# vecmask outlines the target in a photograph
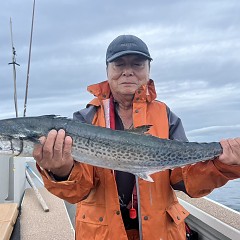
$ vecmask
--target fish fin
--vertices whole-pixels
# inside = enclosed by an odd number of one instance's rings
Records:
[[[72,120],[71,118],[59,115],[52,114],[48,114],[46,115],[42,115],[38,116],[38,118],[42,118],[47,119],[45,118],[52,119],[63,119],[63,120],[67,119],[71,119]]]
[[[151,125],[141,125],[143,126],[139,126],[135,128],[131,129],[127,129],[126,131],[137,134],[143,134],[149,131],[149,129],[153,126]]]
[[[1,140],[8,140],[10,141],[19,139],[22,140],[27,140],[32,142],[36,144],[41,144],[40,139],[39,141],[39,136],[37,135],[26,136],[24,135],[3,135],[5,136],[1,136],[0,139]]]
[[[147,173],[143,172],[144,173],[135,173],[133,174],[144,180],[150,182],[155,182],[153,180]]]
[[[42,115],[38,117],[40,118],[44,118],[55,119],[57,118],[60,119],[58,118],[63,119],[68,119],[68,117],[66,117],[59,115],[50,114],[48,115]]]
[[[41,115],[37,117],[39,118],[57,118],[60,116],[58,115],[52,114],[49,114],[45,115]]]

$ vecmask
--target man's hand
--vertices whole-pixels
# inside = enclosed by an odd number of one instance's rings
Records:
[[[240,138],[236,138],[234,139],[229,139],[220,141],[220,143],[223,149],[223,155],[222,153],[219,157],[219,160],[224,163],[230,165],[240,165]]]
[[[48,171],[50,171],[55,175],[62,177],[68,176],[70,173],[74,163],[74,161],[71,155],[72,142],[72,138],[68,136],[65,136],[65,131],[61,129],[57,132],[56,130],[51,130],[48,134],[47,138],[42,136],[40,139],[41,144],[36,145],[33,152],[33,156],[37,162],[39,166],[40,166]]]

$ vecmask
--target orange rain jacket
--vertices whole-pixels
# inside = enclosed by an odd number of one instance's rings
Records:
[[[215,188],[224,185],[228,180],[240,177],[240,167],[230,166],[224,164],[217,160],[212,161],[202,162],[198,164],[172,170],[167,170],[151,175],[155,183],[139,180],[140,199],[138,201],[140,205],[142,228],[142,234],[143,240],[185,240],[186,238],[184,219],[188,216],[188,212],[180,205],[174,192],[171,186],[183,180],[188,194],[192,197],[200,197],[209,193]],[[44,171],[39,168],[44,180],[45,186],[53,194],[71,203],[77,203],[76,222],[76,240],[127,240],[127,236],[121,216],[117,189],[113,171],[76,162],[72,171],[67,181],[56,182]],[[133,102],[133,117],[134,127],[145,125],[152,125],[150,132],[152,135],[163,138],[169,138],[169,129],[166,108],[165,104],[155,100],[156,96],[154,85],[151,79],[149,85],[140,87],[136,93]],[[88,104],[97,106],[97,110],[92,123],[99,126],[106,127],[103,102],[110,97],[110,90],[107,81],[91,86],[87,89],[97,97]]]

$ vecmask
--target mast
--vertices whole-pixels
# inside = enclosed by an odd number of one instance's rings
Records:
[[[21,66],[16,62],[16,52],[13,42],[12,24],[12,22],[11,17],[10,20],[10,29],[11,35],[12,51],[12,62],[7,64],[10,64],[8,65],[12,64],[13,66],[13,72],[14,88],[14,101],[16,117],[18,117],[18,110],[17,95],[16,78],[16,69],[15,65]]]
[[[32,39],[33,33],[34,16],[35,10],[35,0],[34,0],[33,4],[32,19],[31,31],[30,40],[29,52],[28,61],[28,66],[27,73],[26,86],[25,95],[24,106],[24,110],[23,117],[27,116],[26,115],[27,102],[28,94],[29,77],[30,68],[31,54]]]

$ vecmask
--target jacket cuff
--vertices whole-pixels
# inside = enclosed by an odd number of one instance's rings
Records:
[[[235,179],[240,177],[240,165],[228,165],[224,163],[223,163],[217,159],[216,159],[214,160],[213,161],[213,162],[216,168],[225,176],[231,180]]]
[[[78,162],[74,162],[74,165],[70,174],[67,180],[65,181],[56,181],[56,179],[54,179],[54,176],[46,170],[42,168],[36,163],[36,166],[42,177],[44,184],[46,187],[50,187],[55,185],[55,186],[59,185],[58,186],[69,188],[67,187],[70,186],[78,181],[81,174],[78,174],[81,172],[79,168],[80,168],[80,163]]]

